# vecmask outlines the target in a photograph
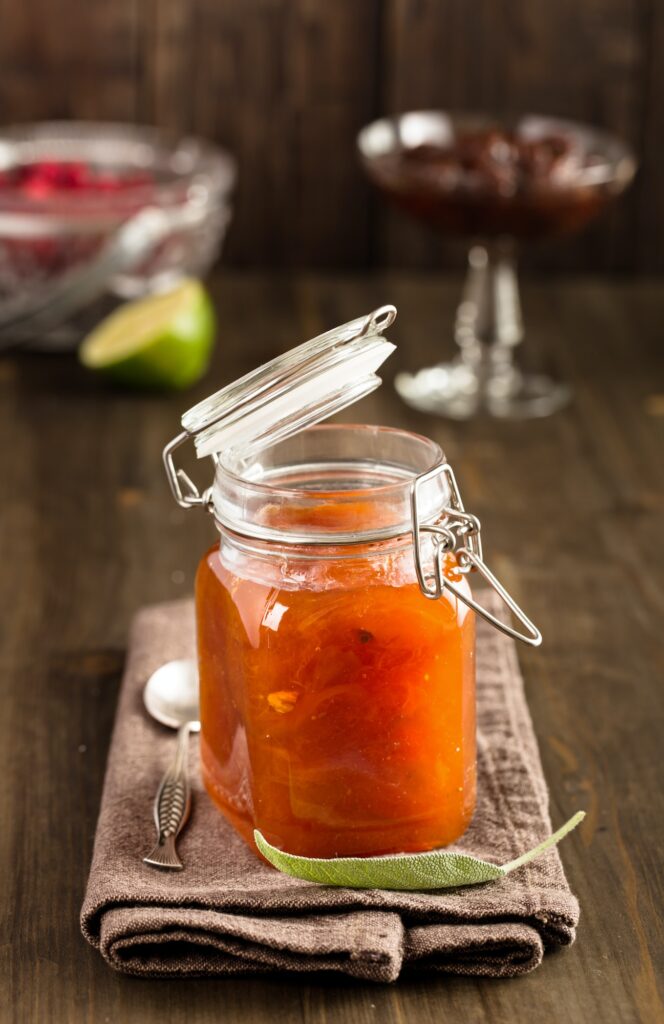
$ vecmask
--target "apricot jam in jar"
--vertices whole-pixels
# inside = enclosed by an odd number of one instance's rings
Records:
[[[213,514],[220,538],[201,560],[196,579],[196,616],[200,682],[202,774],[208,792],[220,810],[252,847],[255,828],[273,845],[294,854],[315,857],[362,856],[430,850],[451,843],[465,831],[474,812],[476,785],[475,720],[475,610],[528,643],[539,643],[539,633],[499,588],[530,634],[522,636],[492,617],[473,599],[467,575],[477,567],[492,585],[500,586],[483,563],[477,519],[464,511],[452,472],[437,443],[404,431],[364,425],[315,425],[321,419],[377,386],[376,369],[393,348],[381,335],[394,316],[393,306],[385,308],[296,349],[198,406],[183,417],[184,432],[165,449],[165,462],[176,499],[182,506],[203,505]],[[212,455],[216,466],[213,486],[201,495],[172,459],[175,448],[192,437],[199,455]]]

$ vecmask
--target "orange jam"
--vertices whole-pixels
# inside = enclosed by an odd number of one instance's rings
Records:
[[[432,602],[423,596],[414,575],[412,542],[369,545],[339,558],[339,548],[299,549],[304,558],[283,551],[261,554],[260,545],[245,548],[223,530],[221,544],[208,551],[199,566],[196,588],[201,705],[202,772],[209,795],[251,846],[255,827],[275,846],[296,854],[319,857],[364,856],[431,849],[451,843],[468,827],[475,805],[474,615],[451,595]],[[468,587],[449,555],[445,571],[458,586]],[[339,518],[363,516],[360,504],[338,506]],[[336,512],[329,502],[319,507],[327,525]],[[307,522],[316,521],[315,505],[307,510]],[[293,521],[282,507],[277,516]]]

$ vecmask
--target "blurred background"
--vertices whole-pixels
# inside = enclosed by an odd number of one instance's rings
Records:
[[[191,133],[222,143],[237,158],[239,174],[224,262],[241,268],[435,268],[460,265],[456,247],[391,210],[369,186],[358,164],[354,140],[361,126],[381,114],[428,107],[553,114],[603,126],[633,146],[641,168],[628,194],[585,233],[561,242],[527,248],[522,259],[527,268],[637,274],[663,271],[664,177],[661,173],[664,84],[664,6],[656,0],[474,0],[186,0],[59,0],[25,0],[4,6],[0,36],[0,115],[3,123],[59,119],[107,120],[157,124],[177,135]]]
[[[390,302],[399,309],[382,387],[342,414],[347,420],[403,427],[438,441],[455,470],[466,508],[481,519],[487,563],[546,637],[541,651],[519,650],[556,821],[585,806],[589,816],[565,854],[574,888],[583,893],[581,954],[557,958],[534,985],[476,989],[444,977],[429,1011],[416,984],[402,989],[384,1020],[438,1019],[467,1000],[464,1020],[529,1020],[548,1005],[566,1020],[655,1021],[657,1014],[648,948],[660,934],[651,867],[662,844],[651,799],[661,791],[662,512],[664,508],[662,325],[664,321],[664,2],[657,0],[0,0],[0,536],[3,540],[0,753],[0,842],[6,849],[7,940],[0,944],[12,961],[4,991],[16,993],[12,1021],[73,1021],[114,1020],[218,1020],[220,1005],[232,1020],[269,1019],[298,1020],[311,1002],[312,1019],[355,1020],[345,993],[327,1018],[330,999],[251,981],[231,987],[159,982],[123,985],[82,942],[78,922],[130,623],[141,605],[190,597],[200,556],[218,537],[211,516],[176,506],[164,472],[161,450],[179,431],[185,409],[296,344]],[[603,128],[635,153],[611,162],[605,183],[576,189],[576,176],[598,171],[595,145],[570,168],[563,153],[560,192],[583,210],[600,200],[586,230],[503,248],[503,239],[452,235],[400,212],[358,157],[357,132],[383,115],[433,108],[498,115],[551,115]],[[555,165],[543,182],[525,172],[515,203],[556,193]],[[178,448],[178,459],[201,490],[212,484],[213,466]],[[156,125],[169,139],[157,153],[135,125]],[[41,147],[34,147],[35,122],[60,122]],[[98,121],[89,150],[64,143]],[[195,277],[166,295],[144,295],[180,280]],[[361,1019],[376,1019],[374,986]],[[522,319],[516,265],[524,270]],[[488,206],[503,203],[490,181]],[[151,231],[160,241],[146,257]]]

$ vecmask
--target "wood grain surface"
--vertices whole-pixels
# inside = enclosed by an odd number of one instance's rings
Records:
[[[1,500],[0,845],[0,1021],[4,1024],[182,1024],[186,1021],[255,1024],[437,1024],[444,1020],[497,1024],[537,1020],[587,1024],[654,1024],[663,1019],[661,850],[664,844],[662,804],[662,551],[664,390],[661,342],[664,296],[654,284],[618,285],[592,280],[531,285],[525,292],[531,344],[573,382],[577,399],[567,411],[541,422],[452,424],[407,411],[388,381],[398,367],[417,367],[450,347],[450,324],[459,282],[392,274],[369,277],[220,276],[212,286],[219,309],[221,341],[213,371],[194,393],[166,397],[133,395],[106,389],[78,368],[72,356],[7,355],[0,360]],[[381,389],[347,414],[348,418],[409,427],[440,440],[457,471],[467,506],[482,518],[488,560],[544,632],[543,648],[519,651],[549,787],[553,821],[558,824],[581,806],[589,812],[582,826],[560,851],[583,910],[577,943],[515,982],[439,976],[382,987],[318,977],[215,981],[139,981],[115,975],[80,937],[78,919],[90,857],[129,619],[141,605],[189,593],[197,560],[213,535],[208,517],[174,507],[161,466],[161,446],[177,431],[180,412],[202,395],[298,341],[385,301],[396,302],[400,315],[391,333],[398,346]]]
[[[0,122],[73,118],[154,122],[178,133],[196,132],[226,144],[238,155],[240,172],[235,221],[228,242],[227,261],[242,267],[460,267],[460,253],[382,206],[365,182],[355,154],[354,136],[364,123],[387,112],[436,107],[553,114],[597,123],[626,138],[636,149],[643,169],[629,195],[585,235],[524,254],[527,265],[591,270],[664,271],[664,198],[662,110],[664,106],[664,9],[658,0],[485,0],[241,0],[88,0],[21,0],[21,4],[0,0]]]

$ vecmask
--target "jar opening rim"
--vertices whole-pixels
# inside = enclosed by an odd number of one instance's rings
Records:
[[[422,521],[437,521],[450,496],[446,481],[440,473],[433,478],[430,472],[444,465],[444,455],[438,443],[412,432],[389,427],[344,423],[315,425],[251,456],[231,450],[216,456],[216,473],[211,506],[218,526],[225,527],[241,535],[293,544],[358,544],[394,538],[412,531],[412,492],[415,481],[423,475],[429,477],[419,496]]]
[[[272,482],[254,479],[237,471],[235,467],[243,460],[241,454],[231,451],[219,453],[216,458],[217,469],[221,474],[243,488],[272,500],[277,497],[294,500],[309,497],[315,493],[317,498],[351,497],[368,496],[380,498],[388,495],[390,491],[401,489],[422,473],[431,470],[445,462],[444,452],[438,443],[418,433],[398,428],[365,424],[345,423],[315,424],[301,432],[299,436],[329,433],[361,431],[373,437],[400,438],[418,443],[429,449],[431,458],[421,469],[413,469],[411,473],[404,473],[403,478],[383,483],[367,481],[366,485],[354,489],[324,490],[313,491],[305,486],[284,487]],[[247,461],[255,462],[260,453]],[[356,457],[361,458],[362,453],[358,452]]]

